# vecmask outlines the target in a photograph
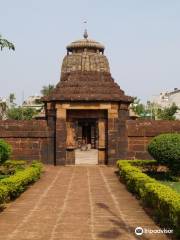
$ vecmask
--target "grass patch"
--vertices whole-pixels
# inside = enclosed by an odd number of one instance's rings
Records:
[[[180,182],[166,181],[160,181],[160,183],[161,183],[172,188],[174,190],[180,194]]]
[[[144,173],[158,181],[163,184],[170,187],[177,192],[180,193],[180,181],[179,177],[175,176],[173,176],[171,172],[167,171],[144,171]]]

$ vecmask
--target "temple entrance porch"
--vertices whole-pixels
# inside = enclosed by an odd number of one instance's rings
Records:
[[[54,161],[55,165],[71,165],[78,164],[77,157],[77,153],[82,153],[81,156],[85,163],[90,149],[95,150],[96,161],[91,160],[97,164],[106,164],[110,165],[115,164],[116,161],[126,155],[127,141],[125,141],[125,130],[126,132],[125,121],[127,114],[126,105],[117,103],[103,103],[91,102],[83,103],[80,102],[76,103],[58,103],[54,106],[56,110],[55,115],[55,122],[49,118],[49,124],[52,130],[54,125],[55,136]]]

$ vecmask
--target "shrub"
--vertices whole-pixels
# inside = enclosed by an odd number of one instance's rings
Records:
[[[0,164],[4,163],[10,156],[12,150],[10,145],[4,141],[5,140],[0,139]]]
[[[148,151],[157,161],[160,164],[166,165],[174,174],[178,174],[180,171],[180,134],[176,133],[172,134],[162,134],[152,139],[152,140],[148,146]]]
[[[141,200],[143,204],[151,208],[156,219],[159,223],[165,227],[169,228],[173,228],[176,234],[176,235],[180,236],[180,231],[179,233],[180,225],[180,195],[174,191],[169,187],[162,184],[143,173],[141,171],[138,167],[132,166],[132,164],[135,164],[133,160],[129,161],[121,160],[117,162],[119,167],[119,171],[121,179],[126,183],[127,187],[131,192],[136,194]]]
[[[42,169],[42,164],[37,162],[35,163],[32,164],[32,165],[21,171],[19,171],[14,175],[1,180],[0,183],[0,204],[2,204],[5,200],[6,202],[7,197],[11,199],[16,197],[20,195],[27,187],[29,184],[35,182],[40,176]]]
[[[15,174],[15,172],[21,170],[25,169],[25,168],[27,164],[27,162],[23,160],[6,160],[8,161],[4,162],[1,168],[0,172],[1,174],[10,175]]]
[[[1,174],[3,171],[3,174],[7,175],[12,174],[14,174],[16,171],[25,169],[25,168],[27,164],[27,162],[23,160],[8,160],[4,162],[3,167],[1,170]]]
[[[3,165],[7,167],[26,167],[24,166],[28,163],[24,160],[7,160]]]
[[[1,183],[0,185],[0,205],[5,202],[8,198],[8,190],[6,186],[1,186]]]

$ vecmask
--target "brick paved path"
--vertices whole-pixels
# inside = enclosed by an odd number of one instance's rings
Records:
[[[5,210],[0,213],[0,239],[4,240],[89,240],[102,239],[106,240],[115,239],[127,240],[142,239],[146,240],[153,239],[167,239],[164,235],[152,235],[146,234],[142,237],[136,238],[134,234],[134,228],[138,226],[147,227],[153,229],[159,228],[153,222],[145,213],[137,201],[125,188],[119,181],[112,168],[104,166],[80,166],[58,167],[48,166],[41,179],[31,187],[15,201],[9,204]]]

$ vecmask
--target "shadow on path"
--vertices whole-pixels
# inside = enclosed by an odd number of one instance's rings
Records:
[[[99,237],[106,239],[116,239],[120,237],[126,232],[130,234],[136,239],[148,240],[151,238],[144,236],[135,236],[134,230],[135,231],[134,227],[132,227],[128,224],[124,223],[122,219],[115,213],[111,210],[109,206],[101,202],[95,204],[100,208],[103,209],[108,212],[108,213],[112,215],[113,218],[108,220],[111,222],[109,223],[114,225],[115,226],[106,231],[104,231],[98,234]],[[118,230],[117,228],[118,226]],[[123,240],[123,238],[121,239]],[[114,219],[115,218],[117,219]]]

